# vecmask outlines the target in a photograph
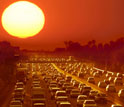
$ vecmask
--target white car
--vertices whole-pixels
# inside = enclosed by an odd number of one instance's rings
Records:
[[[118,95],[118,97],[124,97],[124,89],[120,89],[122,90],[119,90]]]
[[[78,95],[77,102],[77,106],[82,106],[84,102],[88,97],[85,95]]]
[[[97,107],[96,102],[95,104],[95,100],[85,100],[83,104],[83,107]]]
[[[114,76],[114,73],[110,72],[107,72],[106,77],[107,78]]]
[[[56,91],[55,95],[55,99],[57,99],[57,97],[62,96],[67,96],[66,91]]]
[[[122,77],[124,76],[120,73],[117,73],[116,76],[118,77]]]
[[[22,107],[22,102],[18,100],[12,100],[10,103],[9,107]]]

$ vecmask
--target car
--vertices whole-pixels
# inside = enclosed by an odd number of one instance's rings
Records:
[[[89,86],[85,86],[83,87],[82,88],[81,93],[85,95],[89,95],[90,90],[91,90],[93,89]]]
[[[52,80],[52,77],[50,76],[46,76],[44,79],[45,82],[47,83],[47,82]]]
[[[77,100],[77,107],[82,107],[82,106],[84,102],[88,97],[85,95],[78,95]]]
[[[15,100],[18,100],[22,102],[22,104],[24,100],[24,96],[21,94],[14,94],[12,98]]]
[[[21,94],[19,95],[25,95],[25,93],[24,88],[18,88],[14,89],[14,94],[19,94],[17,95]]]
[[[117,73],[116,76],[118,77],[122,77],[124,76],[120,73]]]
[[[52,85],[53,84],[57,85],[57,82],[55,81],[50,81],[49,85],[50,83]]]
[[[68,101],[63,102],[65,101],[61,102],[60,103],[58,106],[59,107],[72,107],[70,102]]]
[[[33,107],[34,103],[45,103],[46,101],[44,93],[40,92],[36,93],[38,92],[34,93],[33,93],[31,97],[32,99],[32,105]]]
[[[18,100],[12,100],[10,103],[9,107],[22,107],[22,102]]]
[[[95,100],[85,100],[83,104],[83,107],[97,107],[97,103],[96,105]]]
[[[80,95],[80,91],[77,89],[72,89],[70,93],[70,97],[75,98],[76,97],[77,99],[78,95]]]
[[[72,78],[71,76],[66,76],[65,80],[67,81],[65,82],[70,82]]]
[[[94,99],[98,92],[99,91],[91,90],[89,93],[89,99]]]
[[[61,76],[56,78],[56,82],[60,82],[58,81],[63,80],[63,77]]]
[[[106,77],[107,78],[114,76],[114,73],[110,72],[107,72]]]
[[[49,87],[49,92],[53,87],[57,87],[57,85],[56,84],[50,84]]]
[[[51,99],[54,99],[55,95],[56,92],[60,90],[62,90],[58,87],[52,87],[50,91],[51,93]]]
[[[22,82],[17,82],[15,86],[15,88],[24,88],[24,83]]]
[[[68,97],[66,96],[58,96],[56,99],[56,103],[57,107],[61,102],[65,101],[68,101]]]
[[[94,72],[93,75],[95,77],[100,77],[100,73],[96,72]]]
[[[104,81],[107,85],[110,84],[110,81],[107,79],[104,80]]]
[[[41,87],[40,84],[41,83],[34,83],[36,84],[32,84],[32,88],[35,87]]]
[[[95,82],[94,77],[88,77],[87,82],[95,84]]]
[[[69,83],[64,83],[62,86],[63,91],[64,90],[69,86],[71,86],[71,84]]]
[[[32,84],[40,84],[40,80],[39,79],[37,80],[33,80]]]
[[[122,77],[115,77],[114,82],[115,85],[123,85],[123,82]]]
[[[75,72],[74,70],[71,74],[76,76],[77,74],[76,70]]]
[[[111,83],[114,81],[115,77],[109,77],[108,79],[110,82]]]
[[[34,103],[32,107],[46,107],[45,103]]]
[[[102,93],[98,93],[95,97],[95,102],[99,104],[107,104],[107,98],[106,94]]]
[[[104,69],[103,71],[97,71],[97,74],[98,72],[101,77],[105,72]]]
[[[108,96],[104,93],[98,93],[97,96],[106,97]]]
[[[62,91],[56,91],[55,95],[55,99],[57,99],[57,97],[62,96],[67,96],[66,91],[60,90]]]
[[[82,78],[86,75],[82,72],[79,72],[78,75],[79,78]]]
[[[95,75],[93,74],[98,71],[95,70],[91,70],[90,73],[90,75]]]
[[[106,88],[107,84],[103,81],[99,81],[98,83],[98,87],[102,88]]]
[[[111,107],[124,107],[122,105],[116,104],[112,104]]]
[[[61,80],[58,82],[58,86],[61,87],[62,87],[62,86],[65,82],[64,78],[63,80]]]
[[[84,70],[84,74],[85,76],[90,74],[88,71]]]
[[[79,89],[83,87],[84,86],[86,86],[86,84],[80,83],[79,82],[78,89]]]
[[[109,92],[116,92],[116,89],[114,84],[110,84],[106,86],[106,91]]]
[[[72,86],[67,86],[65,90],[67,94],[68,96],[73,88],[74,90],[74,87]]]
[[[72,85],[75,80],[76,82],[76,80],[72,78],[70,82]]]
[[[118,97],[123,97],[124,99],[124,89],[120,89],[122,90],[119,90],[118,95]]]
[[[74,87],[78,87],[79,83],[80,82],[74,81],[73,84]]]

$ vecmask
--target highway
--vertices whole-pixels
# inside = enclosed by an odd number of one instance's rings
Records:
[[[100,78],[95,78],[95,80],[96,84],[90,84],[92,83],[87,82],[87,78],[92,75],[89,75],[91,74],[85,76],[84,78],[79,78],[79,77],[66,72],[67,71],[62,70],[60,66],[61,64],[61,63],[38,63],[29,63],[25,62],[27,63],[23,63],[27,69],[28,74],[27,75],[28,78],[24,87],[25,87],[24,90],[25,92],[24,101],[22,105],[22,107],[35,107],[33,106],[32,105],[32,92],[33,76],[34,74],[38,76],[40,83],[40,87],[43,87],[45,90],[44,95],[45,93],[46,104],[47,105],[43,107],[56,107],[55,99],[51,99],[51,94],[48,87],[48,83],[45,82],[43,78],[45,77],[41,74],[44,73],[46,74],[44,75],[50,75],[52,73],[53,76],[54,74],[53,69],[55,69],[59,72],[65,75],[71,76],[72,78],[81,83],[85,83],[88,86],[92,87],[92,89],[97,91],[101,93],[105,93],[107,96],[108,103],[103,105],[104,104],[98,104],[98,106],[96,107],[111,107],[112,104],[119,104],[123,106],[124,106],[123,99],[120,99],[117,95],[118,90],[122,88],[124,88],[123,86],[117,86],[117,92],[115,93],[109,93],[104,89],[100,88],[96,85],[98,82],[105,79],[105,75],[104,75]],[[12,100],[15,86],[12,86],[12,89],[8,92],[8,96],[4,102],[5,103],[1,106],[4,107],[9,107],[11,100]],[[71,107],[77,107],[77,103],[75,98],[70,98],[69,96],[69,100],[73,106]],[[70,64],[71,63],[69,61],[68,64],[66,63],[65,67],[66,65],[67,67],[69,63]],[[75,64],[73,61],[72,65]],[[77,62],[77,64],[80,63],[82,62]],[[64,62],[62,62],[63,65]]]
[[[112,94],[114,93],[109,93],[104,90],[106,89],[102,89],[95,85],[87,82],[85,79],[82,79],[76,76],[70,74],[66,72],[66,75],[72,76],[72,78],[73,78],[77,81],[81,83],[83,83],[87,84],[87,85],[92,87],[93,90],[96,90],[103,93],[107,94],[108,98],[108,100],[114,104],[115,102],[115,104],[119,104],[124,106],[124,103],[121,101],[120,100],[116,94],[118,93],[114,94],[116,93]],[[60,72],[64,74],[65,74],[65,71],[64,71],[56,66],[54,63],[51,64]]]

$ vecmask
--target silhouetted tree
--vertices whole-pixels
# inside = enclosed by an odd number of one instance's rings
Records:
[[[89,41],[86,45],[80,45],[80,43],[71,41],[66,41],[64,42],[66,47],[66,51],[69,52],[70,52],[70,54],[76,57],[79,57],[83,59],[90,60],[96,63],[96,65],[103,67],[103,68],[106,67],[111,70],[120,71],[122,72],[119,68],[121,68],[121,65],[123,69],[124,61],[124,38],[120,38],[115,41],[110,41],[110,42],[103,45],[104,44],[100,43],[97,45],[96,46],[96,41],[94,40]],[[113,68],[111,67],[114,66]],[[118,70],[115,69],[117,69],[118,67]]]

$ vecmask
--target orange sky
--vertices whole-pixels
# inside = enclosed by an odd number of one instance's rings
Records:
[[[81,43],[81,44],[85,44],[90,40],[94,39],[99,42],[107,42],[111,40],[114,40],[120,37],[124,36],[124,0],[28,0],[38,5],[44,12],[46,20],[44,28],[39,34],[34,37],[30,38],[24,39],[15,38],[7,34],[3,29],[1,23],[0,24],[0,41],[4,40],[8,41],[12,43],[12,45],[19,46],[22,48],[35,49],[50,49],[50,50],[56,47],[63,47],[64,45],[64,41],[70,41],[68,40],[77,41]],[[0,3],[0,18],[4,9],[10,4],[18,0],[1,0]]]

